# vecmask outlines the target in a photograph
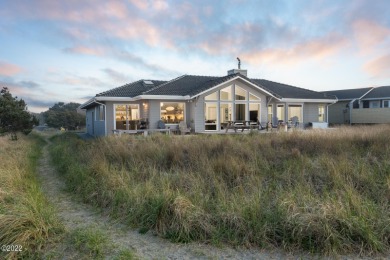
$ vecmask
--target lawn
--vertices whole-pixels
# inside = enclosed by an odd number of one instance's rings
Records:
[[[336,130],[242,135],[215,135],[171,136],[157,135],[146,137],[123,136],[102,138],[85,142],[70,134],[61,135],[53,139],[51,150],[53,161],[66,181],[69,190],[78,194],[84,201],[103,209],[129,226],[139,228],[140,232],[152,232],[176,242],[202,241],[207,243],[252,246],[267,248],[277,247],[290,251],[303,251],[328,255],[349,253],[367,255],[388,253],[390,249],[390,126],[342,127]]]

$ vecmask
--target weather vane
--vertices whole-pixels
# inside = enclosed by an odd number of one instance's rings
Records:
[[[237,57],[238,63],[238,69],[240,69],[241,65],[241,61],[239,57]]]

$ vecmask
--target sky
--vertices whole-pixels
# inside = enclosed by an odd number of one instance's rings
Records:
[[[318,91],[390,85],[390,0],[227,0],[223,1],[203,0],[192,1],[138,0],[119,1],[99,0],[0,0],[0,87],[8,87],[13,95],[25,99],[31,112],[43,112],[58,102],[84,102],[98,93],[141,79],[171,80],[184,74],[195,75],[224,76],[229,69],[237,68],[237,57],[241,58],[241,69],[247,69],[249,78],[261,78]]]

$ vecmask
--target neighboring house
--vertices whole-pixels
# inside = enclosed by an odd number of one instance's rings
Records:
[[[184,121],[195,132],[216,132],[224,128],[228,121],[260,121],[264,126],[269,120],[276,124],[280,120],[287,121],[291,119],[297,121],[301,127],[305,127],[311,122],[327,122],[327,107],[337,101],[334,97],[325,97],[323,93],[260,79],[248,79],[246,70],[236,69],[228,71],[228,76],[219,77],[184,75],[170,81],[141,80],[98,94],[79,107],[86,110],[87,118],[87,133],[96,136],[103,136],[111,134],[113,130],[124,129],[135,129],[140,119],[147,120],[150,129],[156,129],[159,120],[163,120],[168,127],[176,128],[180,121]]]
[[[328,96],[333,96],[337,97],[338,101],[336,104],[329,106],[329,111],[328,122],[331,124],[365,124],[390,123],[390,86],[384,86],[380,87],[374,87],[355,89],[341,90],[329,91],[323,92]]]

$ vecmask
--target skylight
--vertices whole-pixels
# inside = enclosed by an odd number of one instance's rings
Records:
[[[146,85],[153,85],[154,83],[152,81],[148,80],[144,80],[143,83]]]

